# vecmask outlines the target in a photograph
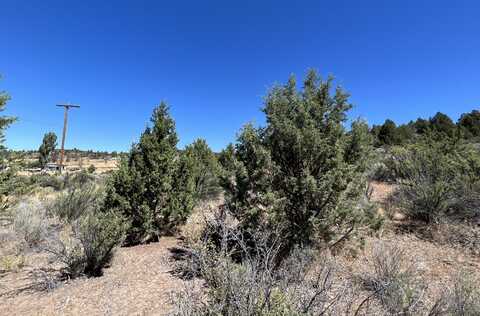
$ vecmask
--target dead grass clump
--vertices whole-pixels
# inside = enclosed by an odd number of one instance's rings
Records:
[[[25,256],[21,254],[15,254],[17,255],[11,254],[13,255],[5,255],[0,257],[0,274],[8,272],[18,272],[24,266],[25,262]]]
[[[228,212],[222,211],[225,207],[223,197],[209,201],[201,201],[198,206],[194,208],[191,215],[187,219],[185,223],[179,228],[180,233],[186,244],[195,244],[205,239],[209,239],[211,234],[214,234],[221,226],[225,225],[228,227],[234,228],[238,225],[238,221]]]
[[[39,201],[35,199],[30,199],[19,203],[14,210],[13,230],[31,247],[38,246],[45,237],[47,233],[48,226],[48,222],[46,210],[43,204]]]
[[[427,316],[473,316],[480,315],[480,291],[478,287],[479,280],[463,272],[461,272],[455,275],[450,285],[447,285],[440,297],[439,296]]]
[[[423,298],[426,287],[419,281],[415,264],[413,260],[408,260],[404,250],[392,244],[379,243],[374,246],[371,256],[365,266],[367,270],[357,276],[363,288],[371,293],[366,300],[373,298],[377,299],[385,309],[389,313],[393,315],[418,315],[423,308]]]
[[[469,316],[480,315],[480,289],[479,287],[480,281],[465,273],[459,273],[454,280],[454,284],[449,288],[444,298],[447,315],[460,315]]]

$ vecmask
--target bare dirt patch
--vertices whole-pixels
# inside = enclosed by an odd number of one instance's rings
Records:
[[[396,185],[383,182],[372,181],[371,183],[370,181],[370,187],[372,191],[371,198],[372,201],[380,203],[385,203],[388,199],[391,194],[395,191],[397,187]]]
[[[110,268],[106,269],[104,275],[98,278],[73,280],[49,292],[28,291],[18,293],[12,296],[0,296],[0,315],[166,315],[171,309],[172,290],[180,290],[186,286],[187,281],[181,280],[170,274],[172,268],[170,248],[177,247],[179,242],[175,237],[161,238],[160,242],[128,248],[122,248],[118,250]],[[25,273],[11,273],[0,280],[0,295],[12,290],[17,286],[22,287],[25,283]]]

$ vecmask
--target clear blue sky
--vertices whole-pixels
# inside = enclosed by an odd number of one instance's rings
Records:
[[[480,1],[402,0],[352,1],[132,1],[44,1],[0,0],[0,72],[3,76],[0,89],[8,91],[12,97],[7,113],[18,116],[21,120],[9,130],[7,145],[14,149],[38,148],[42,135],[49,130],[61,133],[63,114],[54,104],[67,101],[80,104],[82,108],[71,113],[67,147],[104,150],[127,150],[144,128],[154,106],[164,99],[168,102],[177,124],[181,147],[199,137],[205,138],[216,151],[235,139],[238,129],[249,120],[262,124],[264,120],[261,110],[263,96],[274,83],[285,82],[292,72],[302,77],[308,68],[317,68],[322,75],[332,74],[351,94],[355,109],[349,114],[353,118],[360,116],[372,123],[380,123],[389,117],[401,123],[420,116],[427,117],[441,110],[457,120],[459,114],[480,107]]]

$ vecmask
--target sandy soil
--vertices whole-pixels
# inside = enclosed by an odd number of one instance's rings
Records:
[[[111,267],[105,270],[104,276],[93,279],[82,279],[69,282],[50,292],[26,291],[13,296],[0,296],[0,315],[165,315],[171,310],[172,289],[181,289],[188,283],[169,274],[172,268],[169,249],[178,245],[178,239],[168,236],[157,243],[128,248],[119,249],[112,263]],[[0,295],[25,282],[25,273],[12,273],[0,281]]]
[[[173,266],[171,249],[179,246],[181,242],[173,237],[164,237],[160,242],[128,248],[122,248],[118,250],[110,267],[106,269],[103,277],[89,279],[82,279],[71,281],[49,292],[41,292],[37,290],[17,291],[29,285],[28,270],[41,264],[41,258],[33,256],[27,261],[27,266],[19,272],[11,272],[0,278],[0,315],[166,315],[172,310],[172,300],[191,284],[174,276],[170,272]],[[415,262],[423,279],[428,280],[427,296],[435,297],[444,289],[450,278],[460,270],[480,278],[480,258],[465,251],[425,240],[414,234],[390,229],[366,238],[364,249],[356,249],[356,255],[352,256],[347,249],[339,253],[337,259],[347,272],[345,276],[359,274],[371,265],[368,259],[373,247],[380,242],[398,246],[405,251],[406,258]],[[215,207],[219,201],[208,205],[202,205],[200,213],[196,213],[189,220],[182,231],[186,238],[195,238],[199,220],[208,208]],[[372,183],[372,200],[382,204],[393,191],[395,186],[382,183]],[[371,294],[359,292],[357,296],[361,299]]]

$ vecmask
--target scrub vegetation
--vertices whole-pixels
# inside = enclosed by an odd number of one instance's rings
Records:
[[[398,125],[388,118],[383,125],[371,126],[362,119],[349,121],[349,94],[330,77],[323,79],[314,71],[309,71],[300,86],[292,75],[285,84],[276,85],[267,92],[262,110],[266,118],[264,127],[248,123],[240,129],[236,141],[218,153],[213,152],[203,138],[180,149],[174,120],[165,102],[154,108],[148,125],[128,153],[105,155],[118,162],[114,171],[99,173],[94,165],[86,165],[73,172],[51,172],[44,168],[57,157],[56,136],[52,133],[45,134],[35,161],[27,163],[21,154],[0,147],[0,298],[11,313],[16,313],[19,302],[30,302],[32,308],[25,313],[37,313],[34,297],[60,299],[62,291],[89,290],[89,286],[102,286],[104,298],[140,314],[203,315],[460,315],[480,315],[480,111],[464,113],[456,123],[444,113]],[[17,119],[0,115],[0,145],[4,140],[4,130]],[[148,289],[135,288],[135,279],[151,271]],[[3,92],[0,96],[0,111],[4,110],[10,97]],[[123,298],[119,291],[125,285],[134,299]],[[158,275],[162,275],[161,295],[155,289]],[[85,303],[75,310],[87,313],[89,304]],[[129,269],[135,269],[136,277],[129,279]],[[140,297],[150,303],[134,305]],[[172,292],[172,300],[164,299],[166,291]],[[63,313],[46,309],[45,314]],[[43,171],[30,171],[39,165]],[[30,281],[17,285],[19,279]]]

